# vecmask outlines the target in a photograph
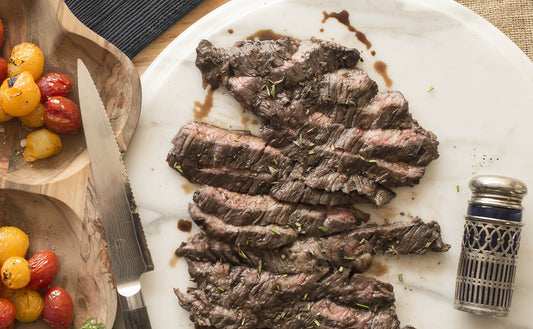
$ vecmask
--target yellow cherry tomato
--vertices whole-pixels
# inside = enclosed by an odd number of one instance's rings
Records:
[[[7,259],[14,256],[23,257],[25,256],[29,246],[29,239],[26,233],[16,227],[12,226],[4,226],[0,228],[0,262],[2,265],[5,261]]]
[[[14,116],[22,116],[31,113],[37,106],[40,102],[40,91],[32,76],[29,72],[24,71],[16,75],[5,80],[0,87],[0,103],[4,111],[8,114]]]
[[[23,124],[29,127],[33,128],[37,128],[43,126],[45,123],[44,118],[44,114],[46,110],[45,104],[39,103],[35,110],[26,115],[18,117],[19,121]]]
[[[25,288],[17,290],[15,296],[11,300],[15,306],[16,310],[16,319],[22,322],[30,322],[34,321],[38,319],[42,313],[44,306],[44,302],[42,298],[38,292],[28,289]]]
[[[7,259],[3,264],[1,268],[1,279],[5,286],[12,289],[19,289],[25,287],[29,283],[30,279],[30,266],[26,259],[22,257],[15,256]]]
[[[24,71],[30,72],[34,80],[38,78],[42,75],[44,66],[44,57],[40,49],[35,44],[29,43],[21,43],[13,47],[10,57],[8,61],[8,76],[11,77],[15,75]]]
[[[44,128],[33,132],[27,135],[26,142],[26,147],[23,154],[24,158],[29,162],[35,161],[39,159],[47,158],[58,153],[62,149],[62,145],[60,137],[56,134]]]

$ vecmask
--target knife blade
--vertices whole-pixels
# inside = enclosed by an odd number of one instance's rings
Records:
[[[82,60],[78,58],[78,87],[80,108],[84,133],[92,169],[98,209],[108,245],[108,251],[116,285],[126,329],[150,329],[151,327],[146,307],[142,296],[140,278],[143,273],[153,270],[153,264],[144,234],[123,161],[108,117],[98,91],[88,70]]]

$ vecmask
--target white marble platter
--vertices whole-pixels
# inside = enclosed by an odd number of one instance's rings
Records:
[[[378,257],[376,263],[385,265],[370,271],[394,285],[398,315],[403,325],[410,324],[419,329],[508,329],[533,328],[530,317],[533,294],[533,222],[533,196],[526,196],[523,234],[512,311],[508,318],[486,318],[458,311],[453,308],[453,296],[464,214],[470,193],[466,184],[475,174],[500,174],[517,177],[533,188],[533,63],[503,34],[479,16],[450,0],[233,0],[197,22],[169,45],[142,76],[143,104],[139,124],[126,157],[126,163],[155,264],[155,271],[145,274],[142,279],[144,293],[154,329],[193,328],[187,313],[179,307],[173,288],[185,289],[190,284],[185,261],[173,259],[173,253],[180,243],[196,232],[184,233],[177,229],[177,219],[189,219],[186,208],[192,197],[190,185],[164,162],[173,137],[181,126],[194,119],[194,102],[203,102],[207,91],[202,88],[200,71],[194,66],[195,49],[200,39],[207,38],[217,46],[227,47],[259,30],[265,29],[303,39],[313,36],[334,41],[362,50],[363,63],[359,65],[377,82],[381,90],[400,90],[408,100],[412,114],[422,126],[438,135],[440,157],[429,166],[420,184],[412,188],[396,189],[399,196],[383,208],[366,207],[376,220],[384,218],[404,220],[400,212],[440,222],[444,239],[453,246],[448,253],[422,256]],[[229,94],[220,88],[214,92],[213,107],[205,122],[232,128],[255,128]],[[323,12],[336,12],[348,10],[352,25],[366,34],[373,46],[369,50],[344,26],[332,18],[322,24]],[[393,83],[389,89],[372,65],[378,60],[386,63]]]

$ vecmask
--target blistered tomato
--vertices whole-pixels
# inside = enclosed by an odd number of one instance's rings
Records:
[[[55,253],[50,251],[42,251],[35,254],[27,260],[30,266],[30,273],[31,277],[30,281],[26,287],[33,290],[38,290],[42,289],[51,284],[55,277],[58,271],[58,261],[57,257]]]
[[[44,128],[33,132],[27,135],[26,140],[26,147],[24,151],[23,155],[26,160],[30,162],[35,161],[39,159],[44,159],[56,154],[62,149],[62,145],[60,137],[56,134]]]
[[[29,239],[26,233],[16,227],[12,226],[4,226],[0,228],[0,263],[3,264],[7,258],[15,256],[21,257],[25,256],[29,246]]]
[[[13,289],[17,289],[25,287],[30,281],[30,266],[26,259],[22,257],[15,256],[7,259],[3,264],[1,268],[1,279],[4,285],[9,288]]]
[[[37,106],[33,111],[26,115],[18,117],[19,121],[23,124],[29,127],[33,128],[37,128],[43,126],[45,123],[44,118],[44,114],[46,110],[46,108],[43,103],[42,105],[41,103],[37,105]]]
[[[43,311],[44,304],[43,299],[38,292],[28,289],[25,288],[17,290],[15,295],[12,300],[16,308],[16,319],[22,322],[31,322],[37,320],[41,315]]]
[[[8,66],[7,61],[3,58],[0,57],[0,83],[1,83],[6,79],[7,75]]]
[[[50,97],[57,96],[66,96],[70,92],[72,88],[72,84],[69,78],[65,74],[57,73],[49,73],[37,79],[36,82],[40,90],[41,94],[41,103],[45,104]]]
[[[22,116],[31,113],[36,108],[40,101],[40,92],[38,87],[35,83],[32,76],[29,72],[24,71],[5,80],[0,87],[0,102],[5,112],[10,115],[15,116]]]
[[[48,99],[44,116],[45,123],[48,128],[59,133],[68,134],[76,134],[81,124],[81,114],[77,105],[71,100],[65,97],[59,96],[53,96]]]
[[[35,81],[38,78],[42,75],[44,66],[44,57],[40,49],[35,44],[29,43],[23,43],[14,46],[11,53],[10,57],[8,61],[8,76],[11,77],[24,71],[29,72],[32,76]]]
[[[10,301],[4,298],[0,298],[0,328],[9,328],[10,325],[12,325],[15,319],[16,313],[16,309],[14,304]]]
[[[64,329],[69,328],[73,320],[74,308],[72,299],[65,289],[58,287],[52,287],[43,295],[44,307],[42,314],[44,322],[50,327],[56,329]]]

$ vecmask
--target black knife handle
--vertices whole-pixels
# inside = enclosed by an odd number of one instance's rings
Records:
[[[144,305],[144,301],[142,297],[141,290],[134,295],[126,297],[119,295],[120,301],[122,308],[122,314],[124,319],[125,329],[151,329],[151,326],[146,306]]]

